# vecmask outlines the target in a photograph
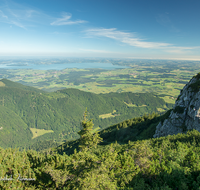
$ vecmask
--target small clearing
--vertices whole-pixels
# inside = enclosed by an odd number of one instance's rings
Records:
[[[118,116],[121,114],[114,114],[116,113],[116,109],[115,111],[114,109],[112,113],[110,113],[99,115],[99,118],[105,119],[106,118]]]
[[[0,83],[0,87],[4,87],[5,85],[1,80]]]
[[[55,132],[52,130],[38,129],[34,128],[30,128],[31,131],[33,135],[32,139],[33,139],[40,136],[45,134],[48,133]]]
[[[148,105],[146,105],[137,106],[136,104],[135,104],[123,102],[129,107],[144,107]]]

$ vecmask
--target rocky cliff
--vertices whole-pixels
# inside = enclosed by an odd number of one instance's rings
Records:
[[[161,122],[157,125],[155,133],[153,137],[155,138],[158,137],[176,134],[181,133],[183,133],[189,130],[194,129],[198,130],[200,133],[200,73],[199,73],[191,79],[185,86],[178,97],[176,101],[173,109],[170,114],[168,118],[163,121],[165,122]]]

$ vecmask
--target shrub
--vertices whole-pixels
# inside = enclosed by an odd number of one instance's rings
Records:
[[[200,82],[198,79],[196,82],[189,85],[188,88],[191,88],[194,93],[195,91],[195,93],[199,91],[200,86]]]

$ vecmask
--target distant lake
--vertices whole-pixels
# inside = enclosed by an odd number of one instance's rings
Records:
[[[15,63],[11,63],[13,64],[5,65],[0,65],[0,70],[1,68],[6,69],[26,69],[43,70],[60,70],[68,68],[75,68],[82,69],[93,68],[97,68],[109,70],[118,69],[129,68],[131,67],[126,66],[114,65],[111,63],[75,63],[57,64],[48,64],[50,65],[44,64],[39,65],[37,64],[28,64],[30,63],[25,64]]]

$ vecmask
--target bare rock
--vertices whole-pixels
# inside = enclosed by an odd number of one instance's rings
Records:
[[[168,118],[163,121],[165,122],[161,123],[161,122],[157,125],[155,133],[153,137],[155,138],[164,136],[187,132],[189,130],[195,129],[199,131],[200,133],[200,73],[199,73],[191,79],[184,87],[177,99],[175,103],[174,107],[170,114]]]

